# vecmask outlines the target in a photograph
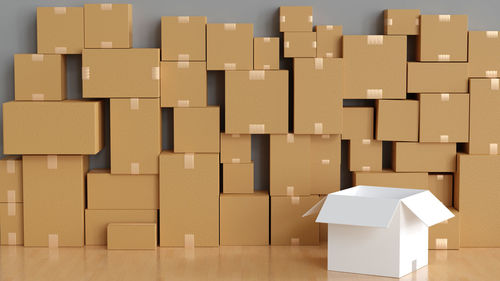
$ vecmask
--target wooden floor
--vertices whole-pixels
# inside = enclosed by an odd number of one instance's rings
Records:
[[[229,247],[188,249],[178,248],[159,248],[154,251],[108,251],[103,247],[69,248],[56,249],[13,247],[0,247],[0,280],[66,280],[132,280],[136,281],[151,280],[303,280],[358,280],[394,280],[396,279],[327,271],[326,266],[326,245],[316,246]],[[412,274],[405,276],[400,280],[482,280],[500,280],[500,249],[462,249],[458,251],[429,251],[429,265]]]

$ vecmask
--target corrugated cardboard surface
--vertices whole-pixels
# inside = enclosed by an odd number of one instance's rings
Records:
[[[468,31],[468,57],[469,77],[499,77],[500,73],[500,53],[497,51],[500,47],[500,39],[498,36],[498,31]]]
[[[310,166],[311,170],[311,179],[310,194],[327,194],[341,190],[340,189],[340,172],[341,150],[341,144],[340,135],[315,135],[311,137],[311,162]]]
[[[207,77],[206,62],[161,62],[161,107],[207,107]]]
[[[0,160],[0,203],[4,203],[13,202],[9,198],[9,192],[14,192],[14,202],[23,202],[22,173],[22,162],[20,158],[15,157],[11,156],[7,156]]]
[[[386,141],[418,141],[419,131],[419,101],[411,100],[377,100],[376,107],[376,139]]]
[[[443,250],[448,249],[460,249],[460,213],[455,209],[450,207],[449,210],[456,216],[448,220],[435,225],[429,228],[429,243],[428,248],[431,249]]]
[[[392,162],[394,171],[399,172],[454,172],[456,169],[456,143],[425,143],[403,142],[393,142],[393,160]]]
[[[280,24],[280,32],[295,31],[312,31],[312,26],[313,12],[311,6],[282,6],[279,8]]]
[[[374,139],[374,121],[375,123],[374,108],[372,107],[343,107],[343,115],[342,138],[343,140],[356,139]]]
[[[207,70],[249,70],[253,69],[253,24],[244,24],[240,23],[236,24],[232,23],[226,24],[222,24],[208,23],[207,28]]]
[[[435,197],[439,199],[445,206],[450,207],[452,206],[453,196],[453,174],[429,174],[428,179],[429,189]]]
[[[132,4],[84,4],[85,28],[85,48],[132,48]],[[102,5],[110,5],[108,7]],[[112,43],[110,46],[108,42]]]
[[[389,35],[418,35],[420,31],[420,10],[416,9],[388,9],[384,11],[384,34]]]
[[[223,193],[254,193],[254,162],[250,163],[231,163],[223,164],[223,183],[222,187],[223,189]]]
[[[453,92],[464,93],[468,92],[468,63],[430,63],[408,62],[408,87],[407,89],[408,93],[448,93]]]
[[[323,58],[342,58],[342,26],[338,25],[333,26],[331,25],[318,25],[315,27],[316,35],[317,47],[316,51],[317,51],[316,57]]]
[[[57,12],[58,7],[37,7],[37,15],[36,19],[37,25],[37,49],[39,54],[53,54],[57,53],[72,54],[81,54],[84,47],[84,7],[64,7],[64,14]]]
[[[280,48],[279,44],[280,42],[280,37],[255,37],[253,42],[254,44],[254,69],[259,70],[279,70]]]
[[[367,139],[351,139],[349,142],[349,171],[382,171],[382,141],[373,140]]]
[[[316,49],[317,45],[316,38],[316,32],[308,31],[310,32],[284,32],[284,52],[283,56],[286,58],[311,58],[316,57]]]
[[[360,185],[376,186],[385,187],[405,188],[418,189],[429,189],[428,178],[428,174],[424,172],[416,173],[398,173],[388,170],[383,170],[380,172],[353,172],[353,186]]]
[[[156,248],[157,244],[156,236],[157,232],[156,223],[109,223],[107,229],[107,250],[152,250]]]
[[[218,153],[220,146],[219,142],[220,134],[220,116],[219,107],[213,106],[203,108],[174,108],[174,152],[195,152]]]
[[[251,135],[229,134],[221,133],[220,142],[220,163],[249,163],[251,160]]]
[[[24,234],[23,227],[23,203],[0,203],[0,245],[23,245],[23,238]]]
[[[181,60],[194,61],[206,61],[206,42],[206,26],[207,18],[204,16],[183,16],[179,17],[175,16],[165,16],[161,18],[161,36],[162,40],[161,45],[161,56],[163,61],[177,61]]]

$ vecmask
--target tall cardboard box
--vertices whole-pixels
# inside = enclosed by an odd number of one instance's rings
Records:
[[[499,77],[500,73],[500,55],[497,51],[500,46],[499,31],[468,31],[468,55],[469,77],[479,78],[482,77],[488,77],[490,78]]]
[[[401,173],[388,170],[383,170],[379,172],[353,172],[353,186],[362,185],[370,186],[389,187],[399,188],[422,189],[429,189],[428,178],[428,174],[424,172],[414,172],[416,173],[408,172]]]
[[[227,245],[240,246],[251,245],[269,245],[269,196],[267,192],[259,191],[251,194],[220,194],[220,245]]]
[[[24,233],[23,228],[23,203],[12,203],[0,203],[0,245],[23,245],[23,237]]]
[[[223,164],[223,173],[222,171],[223,179],[223,193],[231,194],[232,193],[245,193],[249,194],[254,192],[254,163],[252,162],[250,163],[231,163]]]
[[[249,163],[251,160],[251,135],[229,134],[221,133],[220,138],[220,163]]]
[[[174,153],[165,151],[160,154],[160,246],[183,246],[187,247],[210,246],[219,246],[219,154],[185,153]]]
[[[351,139],[349,142],[349,171],[382,171],[382,141],[373,140],[367,139]]]
[[[294,58],[294,134],[340,134],[342,131],[342,108],[343,86],[343,64],[342,59],[324,58]]]
[[[311,136],[307,135],[298,135],[289,134],[285,135],[270,135],[270,195],[275,196],[279,195],[284,196],[288,196],[307,195],[311,194],[311,166],[310,162],[311,154]]]
[[[207,77],[206,62],[188,62],[181,61],[177,62],[161,62],[161,107],[207,107]]]
[[[255,70],[253,71],[226,71],[225,76],[225,133],[232,134],[284,134],[288,133],[288,70],[271,71]]]
[[[207,48],[207,70],[249,70],[253,69],[253,24],[231,23],[211,23],[206,25],[207,31],[207,38],[206,42]]]
[[[342,120],[343,124],[342,129],[342,140],[357,139],[374,139],[374,121],[375,123],[374,108],[372,107],[344,107],[342,111],[343,115]]]
[[[85,176],[88,170],[88,156],[58,156],[54,155],[42,156],[31,156],[23,155],[23,162],[24,221],[24,245],[31,247],[82,247],[84,243],[84,220],[85,198]]]
[[[132,4],[113,4],[107,3],[105,4],[84,4],[85,49],[94,48],[132,48]]]
[[[304,31],[312,31],[313,15],[312,6],[282,6],[279,8],[280,22],[280,32],[286,32],[291,31],[295,32]]]
[[[419,94],[420,108],[420,117],[419,142],[460,142],[467,143],[469,140],[469,94],[453,94],[444,93],[440,94]]]
[[[454,217],[450,219],[435,225],[429,228],[429,242],[428,249],[443,250],[458,250],[460,247],[460,213],[456,209],[449,207],[448,209],[453,213]]]
[[[103,116],[103,105],[101,101],[66,100],[66,101],[43,102],[25,101],[14,101],[3,103],[3,118],[4,154],[70,154],[74,155],[83,154],[96,154],[104,147]]]
[[[316,37],[316,32],[308,31],[310,32],[284,32],[284,58],[296,58],[300,57],[305,58],[311,58],[316,57],[316,50],[317,46]]]
[[[416,9],[385,9],[384,12],[384,34],[389,35],[418,35],[420,30],[420,10]]]
[[[428,183],[429,187],[428,188],[436,198],[437,198],[447,207],[451,207],[453,202],[453,174],[428,174]]]
[[[254,44],[254,62],[253,62],[255,70],[279,70],[280,47],[279,44],[280,40],[279,37],[255,37],[253,42]]]
[[[407,49],[407,41],[406,36],[363,35],[348,35],[343,37],[343,49],[345,80],[345,85],[344,98],[349,99],[406,99],[406,71]],[[358,78],[363,76],[363,80]]]
[[[413,100],[377,100],[376,105],[376,139],[384,141],[418,141],[419,129],[419,101]]]
[[[442,62],[438,63],[430,63],[408,62],[408,86],[407,91],[410,93],[464,93],[468,92],[468,63],[446,63]]]
[[[67,95],[66,90],[66,58],[62,55],[25,54],[14,54],[15,100],[65,100]]]
[[[310,166],[311,172],[310,177],[311,181],[310,186],[310,194],[327,194],[341,190],[340,189],[340,178],[341,150],[341,144],[340,135],[315,135],[311,137],[311,162]]]
[[[317,47],[316,51],[317,51],[316,57],[321,58],[342,58],[342,26],[326,25],[319,25],[315,26]]]
[[[156,249],[157,243],[157,229],[156,224],[152,223],[109,223],[107,229],[107,250],[152,250]]]
[[[204,16],[163,16],[161,19],[161,61],[206,61],[206,26],[207,18]]]
[[[23,202],[22,167],[22,160],[19,158],[11,156],[7,156],[0,160],[0,203],[14,203]]]
[[[418,61],[444,61],[467,62],[467,55],[468,39],[467,37],[468,23],[467,15],[421,15],[420,20],[420,34],[418,38],[417,57]]]
[[[393,170],[396,172],[454,172],[456,169],[456,143],[427,143],[405,142],[394,142],[392,154],[393,160]]]
[[[37,7],[37,53],[42,54],[81,54],[84,47],[84,7]]]
[[[200,108],[174,108],[174,152],[191,152],[218,153],[220,147],[219,143],[220,129],[220,114],[219,107],[211,106],[212,107]]]
[[[140,98],[133,98],[129,99],[110,99],[110,142],[111,164],[111,173],[116,174],[158,174],[158,156],[161,151],[162,143],[160,102],[158,98],[152,99]]]
[[[159,49],[138,49],[114,49],[110,50],[94,49],[85,49],[82,54],[82,93],[84,98],[143,98],[147,97],[154,98],[160,97],[160,53]]]

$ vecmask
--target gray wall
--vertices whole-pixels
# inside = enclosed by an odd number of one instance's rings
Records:
[[[335,1],[307,0],[297,1],[257,0],[247,1],[225,0],[188,0],[178,1],[156,0],[110,1],[112,2],[133,4],[133,47],[160,47],[160,16],[197,15],[204,15],[208,17],[208,22],[247,22],[254,23],[254,36],[279,36],[278,7],[282,5],[313,5],[314,17],[314,24],[328,24],[343,25],[344,34],[381,34],[383,30],[383,10],[387,8],[420,8],[422,13],[433,14],[469,14],[469,30],[500,30],[500,20],[498,16],[500,1],[477,1],[455,0],[438,1],[434,0],[408,1],[400,0],[341,0]],[[36,53],[36,6],[82,6],[85,1],[68,1],[2,0],[2,7],[0,11],[0,103],[14,99],[13,53]],[[269,136],[253,136],[252,155],[255,162],[255,184],[258,189],[267,188],[269,176],[268,168]],[[80,56],[69,56],[68,61],[68,97],[74,99],[81,97],[80,65]],[[210,72],[208,76],[209,104],[222,104],[224,99],[224,77],[222,72]],[[163,110],[163,125],[164,149],[172,149],[172,110]],[[109,144],[107,148],[97,155],[91,157],[91,167],[109,167]],[[347,154],[346,143],[343,143],[343,166],[342,185],[347,187],[350,183],[349,175],[345,167]],[[390,145],[384,144],[384,166],[390,165]],[[360,102],[347,101],[344,105],[372,104],[369,102]],[[3,155],[3,132],[0,132],[0,155]],[[282,68],[290,68],[290,62],[282,62]],[[107,133],[107,145],[109,142],[109,133]]]

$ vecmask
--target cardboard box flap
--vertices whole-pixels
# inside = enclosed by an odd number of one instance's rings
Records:
[[[447,220],[455,216],[430,192],[425,190],[413,195],[405,198],[400,201],[413,212],[426,226],[430,227],[434,225]]]

